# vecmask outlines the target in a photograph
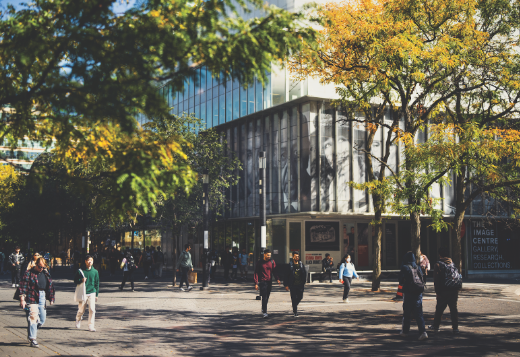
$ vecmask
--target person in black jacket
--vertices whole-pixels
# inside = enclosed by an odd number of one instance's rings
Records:
[[[434,284],[437,302],[433,325],[427,327],[437,333],[440,326],[442,316],[447,306],[450,308],[451,321],[454,335],[455,334],[459,333],[458,324],[458,307],[457,307],[459,288],[450,288],[446,286],[444,281],[446,274],[446,270],[453,267],[454,269],[452,259],[448,257],[450,251],[446,248],[442,247],[438,249],[439,257],[439,261],[436,262],[434,266]]]
[[[286,291],[290,291],[291,300],[293,309],[294,317],[298,317],[297,309],[298,305],[303,298],[304,288],[306,281],[307,276],[305,267],[300,260],[299,252],[295,251],[292,254],[292,260],[289,264],[289,267],[286,278],[284,280],[284,284]]]
[[[401,336],[406,337],[409,332],[412,315],[414,315],[420,333],[419,340],[424,340],[428,338],[425,328],[425,324],[423,315],[422,298],[422,294],[424,290],[424,278],[421,269],[417,265],[415,255],[410,251],[405,254],[399,275],[399,283],[403,288],[404,299],[403,300],[403,318]]]
[[[14,251],[9,257],[9,261],[11,265],[12,275],[12,287],[18,287],[21,279],[21,272],[26,270],[22,270],[22,266],[25,260],[24,254],[20,253],[20,247],[16,245],[15,249],[15,253]]]
[[[332,283],[332,271],[334,266],[333,259],[330,255],[329,253],[326,253],[325,257],[322,261],[322,267],[323,271],[326,275],[325,276],[329,275],[328,276],[329,282]]]

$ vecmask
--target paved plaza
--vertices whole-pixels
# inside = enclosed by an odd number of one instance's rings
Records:
[[[300,317],[293,318],[289,293],[275,283],[269,304],[269,319],[262,319],[251,279],[247,282],[226,283],[222,280],[212,283],[210,291],[199,291],[200,283],[190,292],[182,292],[171,286],[172,272],[167,273],[162,279],[143,281],[142,275],[137,275],[136,292],[118,290],[119,276],[111,278],[102,274],[96,318],[96,332],[88,332],[85,316],[80,331],[73,326],[77,307],[73,301],[74,284],[63,271],[54,275],[56,284],[56,305],[48,306],[47,323],[38,333],[39,349],[31,348],[27,342],[25,313],[12,298],[14,293],[7,275],[1,276],[0,289],[0,356],[54,356],[58,355],[89,356],[318,356],[326,355],[339,356],[520,356],[520,302],[518,281],[507,281],[499,283],[465,283],[459,298],[460,334],[454,336],[451,332],[449,309],[445,313],[439,333],[431,333],[428,340],[420,342],[414,320],[410,334],[406,339],[399,336],[402,313],[402,303],[390,300],[395,296],[396,282],[385,281],[381,293],[371,293],[369,281],[355,281],[348,305],[341,303],[342,287],[339,283],[327,284],[316,283],[307,286],[300,308]],[[430,281],[424,297],[424,312],[427,325],[432,323],[435,306],[433,287]]]

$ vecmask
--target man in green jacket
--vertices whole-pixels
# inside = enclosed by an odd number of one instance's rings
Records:
[[[191,254],[189,252],[191,248],[190,244],[185,244],[185,251],[181,252],[177,261],[176,269],[179,273],[179,267],[181,271],[180,290],[185,291],[183,287],[183,283],[186,282],[187,291],[189,291],[193,288],[189,286],[188,275],[189,270],[193,271],[193,266],[191,258]]]
[[[96,331],[94,326],[95,322],[95,306],[98,299],[99,289],[99,275],[97,270],[93,266],[94,260],[91,255],[87,255],[85,262],[86,269],[80,269],[76,272],[75,281],[77,285],[85,283],[86,293],[86,300],[79,302],[78,310],[76,318],[76,328],[80,328],[81,320],[86,308],[86,304],[88,303],[89,307],[88,330],[92,332]]]

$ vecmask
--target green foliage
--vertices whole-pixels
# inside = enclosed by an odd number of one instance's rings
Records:
[[[239,79],[246,84],[256,76],[264,81],[271,62],[284,58],[287,51],[298,50],[304,40],[312,41],[313,30],[301,23],[302,16],[272,7],[262,7],[261,1],[201,0],[150,0],[117,16],[110,9],[117,0],[72,1],[68,0],[36,0],[19,12],[9,6],[0,15],[0,109],[0,138],[15,150],[20,140],[34,140],[55,147],[55,157],[65,165],[64,175],[79,175],[71,179],[90,177],[76,167],[76,163],[90,164],[89,173],[100,179],[111,179],[100,189],[113,197],[120,216],[130,216],[154,211],[153,201],[178,189],[189,189],[191,184],[190,172],[186,166],[184,156],[173,148],[185,145],[174,137],[168,139],[169,150],[162,151],[156,146],[164,144],[148,139],[149,133],[139,131],[135,116],[140,113],[150,118],[174,119],[166,102],[157,89],[157,84],[168,80],[176,91],[182,91],[186,81],[197,76],[196,67],[203,65],[212,72]],[[242,20],[238,14],[249,6],[261,8],[265,17]],[[109,136],[110,148],[100,145]],[[93,188],[86,184],[85,192]]]

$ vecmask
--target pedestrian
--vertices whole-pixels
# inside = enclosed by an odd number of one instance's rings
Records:
[[[232,255],[231,266],[232,266],[232,270],[231,279],[233,280],[237,280],[238,267],[240,263],[239,262],[238,252],[235,250]]]
[[[144,267],[145,279],[146,280],[148,279],[148,275],[150,275],[150,269],[153,263],[153,256],[148,245],[145,248],[145,252],[142,254],[138,265],[142,265]]]
[[[307,276],[305,267],[301,261],[300,256],[298,251],[292,251],[292,261],[289,263],[289,267],[287,276],[284,280],[284,284],[286,291],[290,291],[291,298],[294,317],[298,317],[298,313],[297,308],[303,297],[304,290],[304,286],[306,282],[306,278]]]
[[[5,259],[4,248],[2,247],[0,247],[0,275],[3,275],[4,273],[4,267]]]
[[[403,317],[402,328],[400,335],[405,337],[409,334],[411,319],[413,315],[417,323],[420,335],[419,340],[424,340],[428,338],[425,328],[425,324],[423,315],[422,298],[422,294],[424,290],[424,278],[421,270],[417,265],[415,255],[411,252],[407,252],[404,257],[399,276],[399,283],[403,288],[404,299],[403,302]]]
[[[75,325],[79,330],[82,317],[85,311],[87,303],[89,307],[88,328],[90,332],[95,332],[95,322],[96,304],[98,300],[99,290],[99,273],[93,266],[94,260],[91,255],[87,255],[85,261],[85,269],[78,269],[75,278],[75,283],[78,285],[84,282],[86,291],[86,301],[80,301],[78,305],[78,309],[76,317],[76,323]]]
[[[152,258],[151,273],[151,277],[154,278],[157,276],[156,269],[156,251],[154,246],[151,246],[150,248],[152,256],[153,260]]]
[[[262,299],[262,310],[263,318],[268,318],[267,309],[268,302],[272,288],[272,277],[274,276],[278,284],[280,284],[280,280],[277,273],[276,267],[276,263],[271,258],[271,251],[268,249],[266,249],[261,259],[257,263],[254,274],[255,289],[260,290],[260,294]]]
[[[21,276],[21,267],[25,260],[24,256],[20,252],[20,247],[16,246],[14,251],[9,257],[9,261],[11,265],[12,279],[12,287],[19,287],[19,284]]]
[[[449,306],[450,310],[451,320],[453,332],[455,334],[459,333],[458,320],[458,309],[457,307],[459,290],[462,288],[462,279],[459,272],[449,257],[449,250],[441,247],[438,251],[439,255],[439,261],[436,262],[434,266],[434,286],[436,294],[436,298],[437,302],[433,325],[427,327],[434,332],[439,331],[442,316],[447,306]]]
[[[426,278],[430,269],[430,263],[426,255],[425,255],[421,253],[423,252],[419,251],[420,262],[419,263],[420,266],[425,279],[426,281]]]
[[[129,280],[131,284],[131,291],[134,292],[134,279],[133,275],[134,271],[137,267],[135,264],[135,260],[134,259],[129,248],[127,248],[126,251],[125,255],[122,261],[121,266],[123,269],[123,279],[120,287],[118,288],[122,291],[127,280]]]
[[[332,270],[334,265],[333,260],[329,253],[326,253],[325,257],[322,261],[322,268],[325,275],[326,277],[328,274],[329,282],[332,283]]]
[[[227,246],[226,245],[224,254],[222,255],[223,261],[222,261],[224,269],[224,279],[227,280],[229,279],[229,271],[231,266],[232,256],[231,251],[229,246]]]
[[[27,328],[28,338],[31,347],[40,347],[36,341],[37,335],[37,330],[43,326],[46,320],[46,300],[49,300],[51,306],[55,300],[55,289],[49,272],[49,268],[44,258],[39,257],[34,265],[30,270],[26,271],[21,280],[19,290],[20,306],[25,310],[28,325]]]
[[[162,251],[160,246],[157,247],[156,257],[154,257],[155,262],[158,276],[161,277],[162,277],[162,272],[164,264],[164,254]]]
[[[218,262],[218,253],[216,249],[214,249],[210,252],[209,257],[211,270],[210,271],[210,275],[211,279],[215,279],[216,270]]]
[[[50,269],[53,269],[53,257],[50,253],[48,249],[46,249],[45,251],[44,249],[42,256],[45,260]]]
[[[32,256],[32,260],[30,260],[25,270],[27,271],[28,270],[32,269],[36,264],[37,259],[40,258],[40,254],[38,252],[34,252]]]
[[[244,248],[243,247],[242,252],[239,256],[240,269],[241,277],[242,279],[247,280],[247,276],[249,261],[249,256],[246,252],[246,249]]]
[[[189,291],[193,288],[189,285],[188,276],[188,272],[189,270],[193,271],[193,266],[190,253],[191,248],[190,244],[185,244],[185,250],[182,252],[180,254],[177,261],[176,270],[177,272],[181,271],[180,290],[185,291],[183,287],[184,282],[186,285],[186,290]]]
[[[343,298],[344,304],[349,302],[348,298],[352,282],[353,276],[359,280],[359,277],[355,269],[354,265],[351,261],[351,256],[347,255],[344,259],[343,263],[340,265],[339,278],[339,282],[344,285]]]
[[[115,247],[112,247],[108,257],[109,258],[109,262],[110,276],[112,276],[116,274],[116,268],[118,264],[118,260],[119,256]]]

